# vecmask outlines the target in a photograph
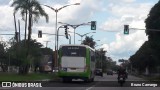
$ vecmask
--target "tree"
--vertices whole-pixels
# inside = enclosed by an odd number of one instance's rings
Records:
[[[151,9],[148,15],[148,16],[145,21],[146,25],[146,33],[148,36],[148,43],[151,45],[147,48],[149,48],[153,51],[149,53],[151,54],[149,56],[151,57],[147,57],[152,60],[153,60],[152,63],[154,62],[153,66],[160,66],[160,59],[159,61],[160,57],[160,10],[159,12],[160,8],[160,1],[157,1],[159,2],[155,4]],[[158,31],[149,30],[151,29],[155,29]],[[147,63],[150,63],[151,65],[151,63],[147,61]]]
[[[21,46],[17,52],[16,47],[16,45],[19,43],[12,44],[12,45],[7,51],[8,54],[10,54],[11,62],[12,65],[20,67],[19,68],[19,73],[22,74],[27,74],[31,65],[33,67],[38,68],[36,67],[37,65],[38,64],[39,64],[41,59],[43,55],[43,53],[41,49],[43,45],[35,40],[30,40],[29,44],[33,46],[31,47],[30,48],[30,56],[29,54],[26,58],[26,54],[27,50],[25,47],[25,42],[23,39],[20,43],[20,47]]]
[[[106,58],[105,53],[108,52],[103,50],[105,49],[101,48],[98,50],[96,50],[96,68],[102,68],[103,71],[106,71],[107,67],[106,68],[107,64],[107,56]]]
[[[36,22],[38,22],[38,18],[39,20],[40,16],[44,16],[46,18],[46,22],[48,22],[48,18],[49,20],[48,15],[47,13],[46,15],[46,13],[41,6],[37,0],[14,0],[14,1],[11,6],[15,6],[14,10],[15,14],[18,10],[21,10],[22,19],[24,20],[25,15],[26,16],[25,23],[25,28],[26,30],[27,20],[27,13],[28,15],[28,41],[30,41],[31,37],[31,36],[33,21]],[[26,33],[25,34],[26,36]]]
[[[5,49],[7,45],[6,44],[6,43],[1,41],[0,44],[0,67],[1,67],[3,72],[7,71],[7,65],[8,63],[6,59],[7,59],[6,54],[6,50]]]
[[[134,55],[133,54],[130,58],[131,66],[132,64],[133,68],[137,69],[139,73],[141,73],[145,71],[145,69],[149,69],[149,72],[156,72],[156,67],[160,65],[160,59],[159,61],[160,57],[160,25],[159,27],[160,21],[160,10],[159,12],[160,6],[160,1],[158,1],[158,3],[153,6],[150,11],[148,15],[148,16],[145,21],[146,25],[146,33],[148,36],[148,41],[145,42]],[[152,30],[154,29],[158,30],[156,31]]]
[[[87,36],[86,35],[85,40],[83,40],[82,44],[87,45],[93,48],[94,48],[94,47],[96,43],[92,37],[91,35],[91,37]]]
[[[146,33],[149,37],[149,41],[151,39],[156,39],[160,40],[160,32],[155,31],[151,31],[148,29],[156,29],[160,31],[160,10],[159,12],[160,8],[160,1],[158,1],[158,3],[153,6],[150,11],[146,20],[145,19],[146,27]]]
[[[151,49],[151,42],[147,41],[146,41],[139,49],[135,54],[130,57],[130,59],[129,59],[133,67],[134,68],[138,69],[139,73],[141,73],[145,71],[145,68],[148,68],[150,72],[153,72],[157,69],[155,69],[158,64],[159,60],[158,61],[157,57],[155,53],[155,51],[152,47]]]
[[[40,16],[44,16],[46,18],[46,22],[48,22],[48,14],[46,14],[46,13],[41,6],[37,0],[14,0],[11,6],[12,6],[16,7],[14,9],[14,13],[15,13],[19,10],[20,10],[22,17],[22,19],[25,20],[25,31],[27,26],[27,16],[28,18],[28,37],[27,44],[28,44],[26,54],[26,59],[31,58],[29,57],[33,55],[30,54],[31,47],[30,49],[30,45],[32,30],[33,22],[38,22],[38,21],[40,17]],[[25,32],[25,39],[26,37],[26,31]],[[26,46],[26,45],[24,45],[24,50]],[[25,19],[24,19],[25,15],[26,17]],[[26,41],[25,42],[26,44]]]

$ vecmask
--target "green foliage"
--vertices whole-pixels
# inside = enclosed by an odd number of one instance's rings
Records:
[[[52,80],[56,78],[58,78],[55,74],[53,75],[52,73],[50,74],[39,73],[35,73],[24,75],[17,74],[13,73],[1,73],[0,81],[24,81],[22,82],[27,81],[40,80],[48,79],[52,79]]]
[[[6,42],[1,41],[0,44],[0,67],[3,69],[1,70],[5,72],[7,70],[7,66],[8,62],[6,59],[7,59],[7,55],[6,50],[7,46]]]
[[[31,65],[34,67],[36,67],[40,66],[40,61],[43,55],[46,54],[50,54],[51,56],[51,52],[54,52],[50,49],[46,48],[42,48],[43,45],[35,40],[31,40],[28,42],[31,47],[30,48],[28,56],[27,53],[28,51],[25,45],[25,40],[21,41],[18,43],[14,43],[14,40],[10,40],[13,42],[10,42],[11,47],[7,50],[7,53],[10,57],[10,65],[17,66],[21,68],[22,68],[22,72]],[[44,52],[45,50],[45,54]]]
[[[105,71],[109,69],[116,71],[117,70],[117,66],[115,61],[113,61],[111,57],[106,57],[105,55],[107,51],[104,51],[102,47],[101,49],[97,50],[96,51],[96,68],[102,68],[103,72],[107,72]]]
[[[145,19],[146,27],[146,34],[149,35],[149,40],[152,39],[160,39],[160,34],[159,36],[160,32],[155,31],[151,31],[148,29],[155,29],[160,30],[160,1],[158,1],[158,3],[153,6],[150,11],[146,20]]]
[[[158,64],[159,65],[160,64],[158,59],[156,58],[158,58],[155,52],[156,50],[151,47],[152,43],[148,41],[146,41],[141,47],[134,55],[130,57],[130,62],[132,63],[133,67],[139,70],[139,72],[144,72],[146,67],[150,67],[149,68],[151,72],[153,68],[154,70]]]
[[[27,13],[29,18],[28,19],[28,39],[30,42],[31,37],[32,27],[33,26],[32,19],[34,22],[38,22],[38,21],[40,17],[40,16],[44,16],[46,18],[46,22],[48,22],[49,18],[47,13],[46,15],[46,13],[42,7],[41,7],[40,3],[36,0],[14,0],[12,4],[10,5],[15,7],[14,10],[15,13],[20,10],[22,17],[23,21],[26,14],[26,20],[27,18]]]
[[[91,35],[91,37],[87,36],[86,35],[85,40],[83,40],[82,44],[87,45],[93,48],[94,48],[94,47],[96,43],[92,37]]]
[[[28,12],[26,13],[31,13],[33,16],[33,20],[36,22],[38,22],[38,18],[39,20],[40,16],[44,16],[46,18],[46,22],[48,22],[49,18],[47,14],[46,14],[44,10],[41,6],[39,2],[36,0],[14,0],[14,2],[10,5],[15,7],[14,10],[15,13],[20,10],[22,17],[23,21],[25,16],[26,11]]]
[[[160,58],[160,1],[158,1],[158,3],[153,6],[150,11],[148,15],[148,16],[145,21],[146,25],[146,33],[148,36],[148,41],[146,41],[136,53],[130,57],[130,61],[133,66],[133,68],[137,69],[140,73],[145,71],[145,68],[148,67],[150,72],[156,72],[157,69],[156,68],[160,66],[160,60],[159,60]],[[159,30],[159,31],[154,31],[153,29]]]

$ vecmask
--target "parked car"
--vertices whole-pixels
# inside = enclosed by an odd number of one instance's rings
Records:
[[[102,69],[96,69],[95,71],[95,75],[100,76],[104,77],[103,76],[103,74]]]
[[[111,70],[107,70],[107,75],[113,75],[113,71]]]

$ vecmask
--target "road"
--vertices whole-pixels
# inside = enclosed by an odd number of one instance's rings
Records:
[[[142,79],[134,76],[129,75],[127,80],[126,81],[126,82],[123,87],[120,87],[120,86],[117,81],[117,75],[107,75],[105,73],[103,77],[100,76],[96,76],[95,78],[95,82],[89,83],[84,83],[83,81],[79,80],[73,80],[72,82],[68,83],[62,83],[61,81],[51,82],[46,82],[41,85],[44,87],[40,88],[5,88],[5,90],[7,89],[14,90],[152,90],[150,89],[155,90],[160,90],[160,87],[146,87],[142,86],[144,87],[138,86],[139,87],[134,87],[132,86],[131,88],[131,83],[134,83],[134,85],[139,85],[137,84],[144,82],[144,83],[146,82]],[[136,81],[142,81],[140,82],[134,82]],[[152,84],[151,82],[148,84]],[[4,90],[4,88],[2,89]]]

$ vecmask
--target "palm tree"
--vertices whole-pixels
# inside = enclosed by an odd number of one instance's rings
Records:
[[[38,22],[38,18],[39,20],[40,16],[44,16],[46,18],[46,22],[48,22],[49,18],[47,13],[46,15],[46,13],[42,7],[41,7],[40,3],[36,0],[14,0],[14,1],[11,6],[15,6],[14,10],[15,14],[19,9],[21,11],[22,19],[25,20],[25,38],[26,40],[26,35],[27,21],[27,16],[28,18],[28,41],[32,40],[31,39],[31,36],[33,21],[36,22]]]
[[[38,22],[38,21],[40,17],[40,16],[44,16],[46,18],[46,22],[48,22],[48,14],[46,14],[46,13],[41,6],[37,0],[14,0],[11,6],[12,6],[16,7],[14,9],[14,13],[15,13],[20,10],[22,17],[23,20],[25,20],[25,45],[26,43],[26,36],[27,22],[28,24],[28,38],[27,45],[28,43],[27,48],[26,55],[26,59],[30,59],[28,58],[33,56],[30,54],[30,49],[29,51],[30,47],[31,36],[32,32],[31,34],[32,30],[33,22]],[[28,71],[29,65],[26,63],[25,67],[24,65],[25,69],[23,69],[26,74]],[[28,22],[27,20],[28,18]],[[26,45],[25,46],[26,48]],[[23,74],[23,71],[22,72]]]

